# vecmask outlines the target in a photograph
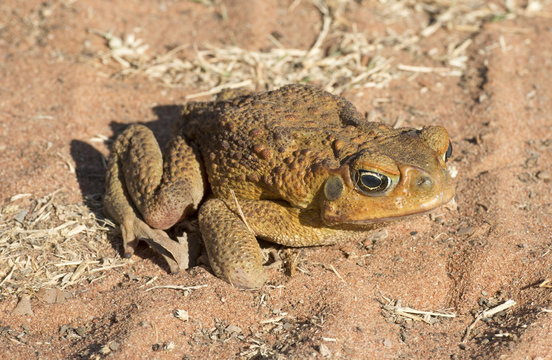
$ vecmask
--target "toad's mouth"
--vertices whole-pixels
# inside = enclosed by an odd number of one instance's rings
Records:
[[[343,221],[346,223],[352,225],[368,225],[387,222],[391,222],[399,220],[402,220],[406,218],[411,218],[420,215],[431,213],[439,207],[448,203],[452,200],[452,196],[449,200],[438,205],[430,208],[424,209],[421,208],[414,210],[402,213],[396,215],[392,215],[378,218],[359,220]],[[336,223],[331,225],[337,225]]]
[[[394,202],[394,206],[383,213],[378,214],[368,208],[362,210],[358,209],[358,213],[367,215],[366,217],[360,216],[353,217],[338,213],[330,214],[327,213],[322,215],[324,222],[329,226],[337,226],[345,224],[360,226],[394,221],[419,215],[427,214],[448,203],[454,198],[454,193],[451,187],[440,192],[431,199],[417,204],[409,206],[403,204],[404,199],[396,198]]]

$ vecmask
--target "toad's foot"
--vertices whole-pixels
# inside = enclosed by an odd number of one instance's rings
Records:
[[[177,273],[181,270],[189,268],[189,253],[188,240],[185,233],[176,241],[171,239],[164,231],[152,228],[137,217],[133,216],[122,223],[121,228],[123,240],[124,256],[131,257],[140,239],[144,241],[164,258],[168,265],[171,273]]]
[[[154,135],[147,127],[140,125],[129,126],[115,141],[108,164],[106,180],[106,192],[104,200],[104,210],[116,223],[121,225],[125,255],[129,257],[133,254],[138,242],[142,240],[164,257],[173,273],[189,267],[189,250],[187,237],[177,241],[170,239],[162,229],[168,229],[187,216],[195,211],[203,195],[204,187],[203,177],[196,149],[188,145],[182,135],[175,136],[169,143],[164,154],[162,154]]]

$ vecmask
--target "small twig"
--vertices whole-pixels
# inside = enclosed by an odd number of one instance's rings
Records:
[[[230,191],[234,200],[235,204],[237,208],[238,213],[241,219],[244,223],[249,231],[254,234],[253,230],[250,227],[247,221],[239,203],[237,198],[233,189],[230,189]]]
[[[266,295],[264,294],[262,294],[257,305],[258,308],[260,308],[263,303],[264,303]]]
[[[481,319],[481,317],[479,316],[474,319],[474,320],[467,328],[463,337],[461,343],[465,343],[469,337],[471,333],[471,332],[476,325]]]
[[[155,276],[153,277],[146,282],[145,285],[149,285],[156,281],[158,278],[158,276]]]
[[[463,42],[454,49],[451,54],[451,57],[456,57],[460,56],[465,53],[465,52],[467,49],[472,43],[473,42],[471,38],[469,38]]]
[[[145,291],[149,291],[155,289],[168,289],[185,291],[189,291],[207,287],[208,286],[207,284],[203,284],[203,285],[190,286],[172,285],[161,285],[152,287],[145,290]]]
[[[218,93],[225,89],[234,89],[247,86],[252,85],[252,80],[248,79],[237,83],[224,84],[214,87],[207,91],[192,94],[185,96],[185,99],[188,100],[195,98],[209,95],[213,95]]]
[[[300,4],[302,0],[294,0],[292,4],[288,7],[288,11],[291,12]]]
[[[70,266],[77,266],[83,263],[86,260],[78,260],[76,261],[71,261],[62,263],[58,263],[52,264],[57,267]],[[86,264],[93,265],[98,264],[101,262],[99,261],[95,261],[91,260],[86,262],[88,263]]]
[[[336,275],[339,279],[341,279],[346,285],[347,283],[337,271],[334,267],[334,266],[330,264],[330,266],[332,270]]]
[[[393,128],[398,129],[396,128],[400,128],[403,125],[404,121],[404,117],[400,115],[399,115],[396,120],[393,126]]]
[[[431,311],[427,311],[417,310],[409,307],[405,307],[401,306],[399,301],[393,302],[392,300],[382,297],[389,303],[383,306],[385,310],[393,312],[398,315],[403,317],[417,321],[421,321],[425,322],[429,324],[433,324],[432,320],[431,322],[432,317],[438,317],[455,318],[456,314],[452,313],[448,313]],[[418,316],[422,314],[424,316]]]
[[[501,312],[515,305],[517,303],[513,300],[509,299],[504,303],[487,310],[481,312],[467,328],[461,342],[465,343],[478,322],[484,318],[488,318],[491,317],[497,313]]]
[[[397,311],[413,314],[425,315],[427,316],[442,317],[455,318],[457,314],[449,313],[445,313],[426,311],[418,310],[407,307],[399,307],[398,306]]]
[[[285,318],[285,316],[279,316],[277,317],[265,320],[260,321],[261,324],[265,324],[274,323],[278,322]]]
[[[448,68],[444,67],[434,67],[418,66],[414,66],[402,64],[398,64],[397,69],[404,71],[412,72],[425,73],[446,73],[452,71]]]
[[[89,265],[90,264],[89,261],[85,260],[83,260],[77,267],[74,271],[69,280],[70,283],[72,283],[78,279],[84,272]]]
[[[322,29],[319,34],[315,42],[306,55],[305,58],[308,59],[316,52],[318,51],[322,44],[324,40],[328,34],[332,20],[329,10],[327,6],[324,2],[320,1],[315,1],[314,3],[322,15],[323,19]]]
[[[482,318],[487,318],[491,317],[497,313],[501,312],[515,305],[517,303],[513,300],[510,299],[505,302],[490,309],[486,310],[482,312]]]
[[[62,160],[68,168],[68,169],[71,174],[75,174],[76,172],[75,168],[72,163],[71,163],[69,159],[68,159],[63,155],[59,152],[57,152],[57,154]]]
[[[123,263],[125,264],[116,264],[105,266],[103,267],[90,270],[89,269],[89,273],[95,273],[97,272],[109,270],[115,268],[127,266],[129,264]]]
[[[16,265],[14,265],[11,270],[4,278],[0,283],[0,286],[2,286],[5,282],[9,280],[13,274],[14,271],[16,267],[14,266]]]
[[[10,202],[14,202],[15,201],[24,198],[29,197],[33,194],[27,193],[23,193],[15,195],[10,198]]]
[[[413,315],[407,312],[404,312],[398,309],[395,309],[394,311],[397,315],[416,321],[422,321],[427,323],[431,323],[428,320],[423,317],[417,315]]]

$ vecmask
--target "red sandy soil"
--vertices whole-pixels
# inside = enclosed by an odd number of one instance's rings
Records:
[[[0,358],[16,359],[102,358],[219,359],[252,357],[256,348],[268,358],[405,359],[465,359],[469,358],[552,359],[552,315],[542,309],[552,309],[552,289],[536,286],[552,276],[552,75],[552,20],[548,17],[520,17],[487,23],[472,36],[466,77],[443,77],[434,73],[392,81],[389,87],[371,90],[352,90],[344,94],[363,112],[374,111],[373,98],[388,98],[374,109],[379,120],[392,122],[400,116],[408,126],[442,123],[452,136],[454,148],[453,164],[458,171],[456,205],[441,209],[434,216],[420,216],[387,225],[388,238],[372,241],[367,233],[367,242],[300,250],[299,270],[292,278],[277,268],[269,270],[271,281],[260,291],[241,291],[215,277],[205,265],[171,276],[155,255],[144,248],[131,265],[110,271],[100,280],[68,289],[74,297],[61,304],[47,304],[32,297],[33,316],[13,315],[18,299],[12,295],[0,299]],[[140,76],[125,79],[109,76],[116,68],[100,64],[95,53],[106,50],[104,40],[89,29],[130,33],[140,27],[139,36],[157,53],[179,44],[190,44],[188,51],[193,56],[193,44],[237,45],[252,51],[272,46],[267,35],[276,32],[283,46],[307,49],[316,38],[321,22],[317,9],[305,0],[289,12],[290,1],[226,1],[226,16],[219,15],[220,8],[191,1],[56,1],[48,2],[4,0],[0,4],[0,205],[13,195],[26,192],[38,197],[59,189],[58,202],[82,203],[85,195],[102,194],[105,171],[101,156],[107,156],[109,146],[89,140],[99,134],[110,137],[132,122],[152,122],[155,129],[169,128],[185,95],[203,90],[196,88],[170,88]],[[440,318],[432,324],[395,317],[381,309],[387,298],[401,301],[402,305],[421,310],[449,309],[457,318]],[[354,2],[346,16],[360,31],[377,37],[386,26],[373,15],[380,2]],[[509,311],[477,323],[463,342],[466,331],[480,311],[511,299],[517,302]],[[157,276],[154,284],[207,285],[189,292],[164,289],[146,291],[146,281]],[[448,34],[445,29],[436,34],[432,45],[438,48]],[[182,321],[172,315],[177,308],[188,311],[189,321]],[[392,26],[415,29],[416,18]],[[109,355],[100,354],[103,346],[111,347]]]

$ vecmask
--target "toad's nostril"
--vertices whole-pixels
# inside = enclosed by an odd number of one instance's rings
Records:
[[[430,177],[426,176],[420,176],[416,178],[416,182],[415,182],[418,187],[421,187],[428,188],[432,186],[433,182]]]

